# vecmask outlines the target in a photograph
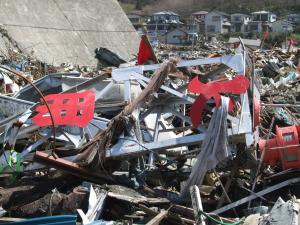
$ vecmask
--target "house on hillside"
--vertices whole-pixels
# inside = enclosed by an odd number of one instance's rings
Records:
[[[251,18],[250,15],[248,15],[240,13],[236,13],[231,15],[231,31],[234,32],[247,32],[248,28],[248,22],[249,22]]]
[[[230,15],[227,14],[223,12],[217,11],[212,11],[205,15],[205,31],[209,33],[226,33],[230,32],[231,23],[230,22]]]
[[[148,30],[153,31],[155,30],[156,31],[160,33],[165,33],[172,29],[178,28],[179,26],[183,24],[180,20],[180,16],[177,14],[171,11],[163,11],[152,14],[150,17],[150,19],[147,25]]]
[[[251,13],[251,21],[248,22],[248,31],[253,32],[266,32],[271,30],[271,23],[275,22],[277,19],[277,18],[276,14],[266,11],[258,11],[260,12],[255,12]]]
[[[198,19],[194,19],[188,18],[190,19],[185,20],[185,25],[186,29],[188,32],[192,32],[199,33],[200,31],[200,25],[197,20]]]
[[[144,27],[142,26],[145,26],[146,21],[147,23],[148,18],[146,16],[136,13],[129,13],[131,14],[127,14],[127,16],[130,21],[136,30],[138,30],[142,28]]]
[[[187,44],[189,41],[189,36],[188,32],[187,32],[182,29],[178,29],[178,28],[168,32],[166,35],[166,44],[175,44],[173,45],[182,44]]]
[[[292,32],[294,31],[294,27],[292,23],[290,21],[286,20],[282,19],[284,20],[279,20],[275,22],[274,21],[271,25],[271,28],[272,32],[280,32],[278,33]]]
[[[191,21],[191,25],[192,23],[195,27],[198,33],[202,33],[205,32],[205,18],[208,13],[207,11],[200,11],[192,13],[190,17]]]
[[[295,28],[300,26],[300,14],[289,14],[288,16],[287,14],[286,20],[291,23],[292,23],[293,27]]]
[[[158,46],[159,42],[159,40],[156,32],[147,32],[147,36],[149,41],[151,45],[155,47]]]
[[[137,14],[131,13],[132,14],[127,14],[127,16],[130,21],[133,25],[135,24],[139,24],[145,21],[142,20],[144,20],[142,16]]]

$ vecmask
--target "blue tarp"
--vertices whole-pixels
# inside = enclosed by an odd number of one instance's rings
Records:
[[[23,221],[17,222],[7,223],[5,224],[14,225],[76,225],[77,216],[75,215],[58,215],[60,216],[55,216],[41,217],[29,219]]]

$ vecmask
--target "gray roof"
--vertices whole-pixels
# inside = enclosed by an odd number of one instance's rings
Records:
[[[192,13],[192,15],[205,15],[209,12],[205,11],[200,11]]]
[[[270,23],[272,24],[270,25],[280,23],[287,25],[292,25],[293,23],[292,22],[287,20],[288,19],[281,19],[279,20],[278,20],[274,22]]]
[[[36,57],[40,60],[57,65],[63,62],[76,63],[80,65],[96,65],[94,49],[98,47],[105,47],[118,54],[124,59],[128,59],[137,52],[139,41],[138,35],[125,14],[116,0],[89,0],[89,1],[75,0],[1,0],[0,15],[0,22],[7,31],[10,36],[15,40],[22,49],[29,52],[33,50]],[[0,48],[2,46],[0,40]]]
[[[188,34],[188,32],[183,29],[179,28],[176,28],[172,30],[167,32],[167,34],[172,33],[176,31],[178,31],[182,32],[186,34]]]
[[[227,16],[231,16],[228,14],[217,10],[213,10],[213,11],[208,12],[211,13],[216,13],[220,15]]]
[[[300,14],[294,13],[292,14],[286,15],[289,17],[300,17]]]
[[[230,15],[232,16],[239,15],[247,17],[250,17],[250,15],[241,13],[234,13]]]

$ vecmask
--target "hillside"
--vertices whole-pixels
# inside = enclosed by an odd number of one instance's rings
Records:
[[[290,11],[300,12],[300,0],[183,0],[120,0],[119,1],[124,8],[126,12],[137,9],[142,10],[146,13],[151,13],[156,11],[165,10],[171,10],[181,14],[183,16],[188,16],[192,12],[201,10],[205,10],[209,11],[215,9],[229,13],[239,12],[248,13],[255,11],[262,10],[268,10],[276,12],[279,16],[285,14]]]

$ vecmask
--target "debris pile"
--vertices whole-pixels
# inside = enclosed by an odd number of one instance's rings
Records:
[[[1,179],[0,200],[2,208],[0,222],[32,223],[85,224],[169,224],[298,224],[299,203],[297,199],[300,181],[299,174],[300,163],[299,84],[300,73],[299,54],[285,52],[281,49],[261,50],[251,50],[241,42],[236,50],[222,43],[198,44],[192,53],[183,49],[172,49],[168,46],[161,46],[162,54],[151,58],[152,64],[139,65],[126,61],[108,49],[100,48],[95,51],[99,68],[78,68],[68,65],[56,67],[54,73],[42,76],[46,72],[39,69],[38,76],[28,76],[35,63],[27,58],[27,67],[17,67],[24,59],[16,61],[16,65],[12,66],[13,61],[1,60],[0,71],[2,79],[0,102],[1,153],[0,157]],[[181,59],[171,59],[170,52],[175,52],[187,55]],[[166,53],[170,59],[157,63]]]
[[[182,59],[189,60],[201,58],[212,57],[218,55],[232,54],[232,49],[226,42],[220,41],[208,42],[202,41],[198,41],[192,46],[177,46],[160,43],[155,50],[156,53],[159,59],[162,60],[178,57]]]

